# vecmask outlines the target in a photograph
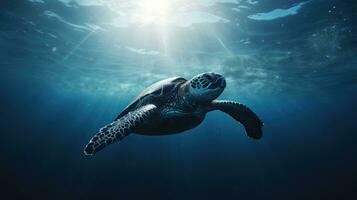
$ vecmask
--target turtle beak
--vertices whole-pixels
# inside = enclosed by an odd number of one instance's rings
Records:
[[[209,89],[221,88],[225,88],[226,86],[226,82],[223,76],[219,76],[221,77],[218,77],[214,83],[209,86]]]
[[[225,88],[226,86],[226,81],[224,77],[220,74],[214,74],[216,77],[216,85],[221,88]]]
[[[219,83],[221,88],[225,88],[226,86],[226,82],[224,78],[222,77],[219,81]]]

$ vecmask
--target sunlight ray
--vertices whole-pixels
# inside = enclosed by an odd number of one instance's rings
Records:
[[[78,50],[81,45],[93,35],[94,32],[95,34],[95,30],[91,31],[82,39],[82,40],[77,43],[74,47],[63,59],[63,60],[67,60],[70,56],[72,56],[75,51]]]

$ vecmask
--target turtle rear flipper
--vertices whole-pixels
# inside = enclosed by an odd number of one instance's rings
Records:
[[[126,136],[130,134],[134,128],[138,126],[148,119],[149,119],[152,114],[156,112],[157,108],[154,104],[148,104],[128,113],[117,120],[101,128],[97,134],[93,136],[89,143],[85,146],[84,153],[86,155],[93,155],[97,152],[102,149],[106,146],[114,142],[122,140]]]

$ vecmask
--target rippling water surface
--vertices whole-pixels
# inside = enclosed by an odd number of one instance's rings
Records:
[[[34,0],[8,1],[0,2],[0,94],[1,159],[0,172],[2,182],[1,193],[7,199],[173,199],[353,199],[357,177],[356,143],[357,93],[357,4],[353,1],[321,0],[142,0],[131,1],[115,0]],[[231,99],[244,103],[253,109],[265,122],[263,139],[256,141],[247,138],[241,125],[223,113],[213,111],[199,127],[176,135],[153,137],[131,135],[120,143],[110,146],[90,159],[82,154],[83,146],[98,129],[109,122],[140,92],[155,81],[174,76],[182,76],[188,79],[195,75],[207,71],[221,73],[226,77],[227,86],[220,99]]]

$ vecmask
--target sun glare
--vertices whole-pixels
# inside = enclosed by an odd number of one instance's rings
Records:
[[[152,23],[165,24],[168,20],[171,9],[170,0],[143,0],[139,2],[139,9],[137,14],[139,18],[140,21],[146,23]]]

